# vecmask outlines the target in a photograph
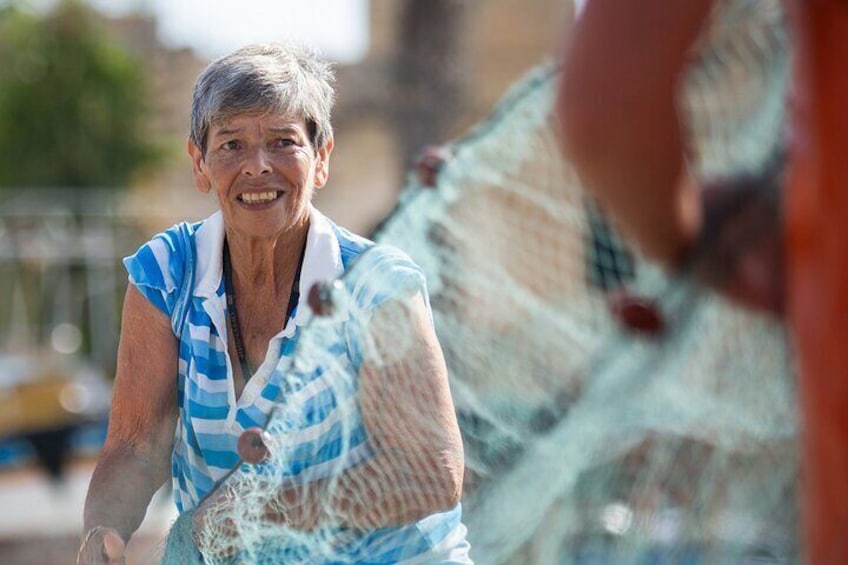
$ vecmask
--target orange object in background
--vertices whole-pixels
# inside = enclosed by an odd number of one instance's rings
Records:
[[[792,173],[787,198],[787,229],[789,313],[800,362],[799,382],[802,418],[802,496],[806,562],[813,565],[843,565],[848,563],[848,0],[801,0],[794,3],[799,49],[794,90],[795,113]]]

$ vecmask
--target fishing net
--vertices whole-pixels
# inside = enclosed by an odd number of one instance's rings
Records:
[[[444,369],[429,314],[423,275],[401,253],[379,249],[363,254],[340,281],[316,287],[309,300],[316,314],[301,331],[295,355],[278,367],[266,400],[271,412],[264,430],[250,429],[239,442],[239,453],[246,459],[203,503],[204,527],[194,528],[194,511],[182,514],[172,529],[165,553],[165,563],[198,563],[197,545],[206,563],[388,563],[405,561],[437,542],[448,546],[443,555],[451,555],[457,536],[461,542],[463,531],[455,507],[458,501],[462,462],[458,451],[452,477],[450,447],[461,445]]]
[[[672,276],[642,258],[621,239],[560,156],[553,111],[557,74],[554,65],[541,65],[511,90],[489,118],[465,137],[428,156],[411,175],[396,210],[379,229],[374,239],[405,251],[423,271],[465,451],[463,517],[476,563],[781,563],[799,560],[796,504],[798,430],[792,369],[782,326],[772,318],[740,309],[682,276]],[[439,419],[425,335],[428,322],[424,278],[395,275],[382,245],[362,255],[339,282],[323,286],[312,301],[316,315],[301,331],[294,359],[276,371],[281,384],[264,435],[251,435],[265,461],[240,464],[210,497],[216,518],[192,533],[192,514],[183,514],[173,529],[164,561],[189,563],[199,550],[209,562],[359,563],[404,561],[403,550],[378,562],[419,517],[446,507],[443,450],[448,424]],[[782,149],[789,43],[779,1],[720,3],[697,49],[680,101],[689,133],[689,164],[702,180],[773,174]],[[319,406],[304,410],[301,392],[320,385],[327,394]],[[315,465],[330,451],[332,464]]]

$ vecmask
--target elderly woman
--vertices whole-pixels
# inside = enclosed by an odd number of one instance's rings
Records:
[[[333,97],[330,67],[309,49],[270,44],[244,48],[211,63],[195,82],[189,149],[196,188],[217,197],[221,210],[200,223],[178,225],[150,241],[125,261],[131,284],[127,290],[109,430],[87,496],[79,562],[120,562],[126,542],[140,524],[153,494],[170,475],[179,512],[194,511],[240,461],[237,443],[245,428],[267,425],[268,400],[280,389],[281,370],[301,336],[309,311],[305,298],[314,281],[340,276],[361,254],[380,249],[334,224],[311,205],[312,194],[327,183],[334,140],[329,118]],[[320,487],[301,492],[296,504],[274,506],[281,526],[306,531],[319,527],[323,516],[332,516],[335,526],[361,533],[372,549],[356,558],[370,562],[471,563],[459,506],[464,458],[442,355],[430,321],[426,295],[417,296],[403,329],[416,337],[408,361],[400,363],[415,374],[388,379],[380,370],[361,370],[356,391],[367,442],[372,444],[364,461],[344,466],[344,488],[327,497]],[[396,249],[381,256],[379,270],[388,277],[421,276],[420,269]],[[203,504],[192,520],[199,531],[217,518]],[[296,396],[308,420],[320,387],[311,396]],[[307,466],[328,463],[326,450],[318,450]],[[423,460],[432,467],[423,473],[411,468]],[[293,494],[281,486],[280,500],[291,500]],[[322,516],[307,510],[323,507]],[[306,500],[324,495],[322,502]]]

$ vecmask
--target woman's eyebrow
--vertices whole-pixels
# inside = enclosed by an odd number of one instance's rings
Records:
[[[211,134],[214,136],[227,136],[236,134],[242,131],[243,128],[226,128],[215,131]]]
[[[294,126],[288,125],[286,126],[279,126],[269,127],[268,130],[273,133],[291,133],[298,134],[299,130]]]

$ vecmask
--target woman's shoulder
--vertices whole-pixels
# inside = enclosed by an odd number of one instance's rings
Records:
[[[373,306],[382,302],[389,296],[414,292],[425,288],[425,276],[421,269],[407,253],[394,246],[375,242],[329,221],[338,243],[345,275],[345,284],[357,302]]]
[[[349,230],[334,223],[330,222],[334,234],[338,242],[342,262],[346,271],[353,263],[357,259],[364,253],[375,246],[374,242],[367,238],[354,233]]]
[[[379,264],[384,267],[389,267],[393,266],[418,269],[415,263],[405,252],[398,248],[387,244],[377,243],[363,236],[356,234],[345,228],[331,223],[339,245],[342,260],[345,270],[349,269],[355,262],[360,260],[364,263]]]
[[[413,296],[418,293],[426,294],[426,279],[424,273],[405,252],[393,246],[382,244],[374,244],[365,252],[346,270],[345,284],[354,300],[360,307],[370,310],[389,300]]]
[[[204,221],[192,222],[185,221],[174,225],[158,233],[142,244],[132,257],[136,257],[150,267],[158,266],[160,270],[177,263],[182,264],[192,251],[197,231]]]
[[[222,237],[219,232],[223,232],[223,222],[219,212],[199,221],[184,221],[177,223],[153,236],[138,249],[140,250],[150,247],[158,248],[164,253],[176,260],[180,260],[193,252],[201,239],[204,246],[208,246],[210,238],[214,239]]]
[[[196,262],[196,238],[198,231],[207,220],[196,222],[185,221],[174,225],[157,234],[140,246],[136,252],[122,260],[128,273],[130,282],[161,309],[169,313],[180,289],[184,286],[187,274],[192,272],[191,266]]]

